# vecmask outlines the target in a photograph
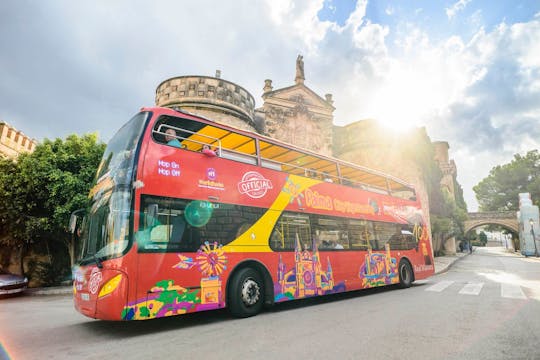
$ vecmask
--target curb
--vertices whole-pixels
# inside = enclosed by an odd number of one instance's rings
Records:
[[[458,261],[470,255],[470,253],[466,253],[466,254],[459,256],[452,257],[453,260],[446,264],[445,265],[442,269],[438,270],[435,271],[434,275],[437,275],[445,272],[449,270],[451,266],[452,266]],[[436,262],[436,257],[434,261]]]
[[[30,296],[56,295],[72,295],[73,293],[73,289],[70,285],[69,287],[65,286],[64,287],[60,287],[38,288],[29,288],[23,293]]]

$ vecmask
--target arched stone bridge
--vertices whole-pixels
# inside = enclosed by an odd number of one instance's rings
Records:
[[[480,212],[468,213],[468,220],[465,221],[464,226],[464,232],[466,233],[471,230],[477,227],[484,225],[495,224],[500,225],[516,233],[520,232],[519,231],[519,226],[516,213],[515,211],[509,211],[505,212]]]

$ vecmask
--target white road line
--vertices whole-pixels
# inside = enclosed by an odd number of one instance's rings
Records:
[[[523,299],[527,299],[526,295],[524,293],[519,285],[515,284],[501,283],[501,297],[506,298]]]
[[[476,283],[468,282],[459,292],[459,294],[472,295],[478,295],[482,289],[484,283]]]
[[[441,292],[442,291],[455,282],[453,281],[441,281],[425,289],[425,291]]]

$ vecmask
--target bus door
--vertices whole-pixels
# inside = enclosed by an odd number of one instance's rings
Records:
[[[194,263],[194,259],[202,241],[199,227],[208,215],[207,206],[208,202],[194,201],[153,196],[143,196],[141,200],[141,208],[143,212],[141,230],[137,235],[139,257],[137,289],[137,299],[145,299],[146,312],[150,317],[161,316],[168,316],[160,313],[158,309],[177,306],[180,300],[190,298],[191,294],[196,294],[200,287],[201,278],[200,273]],[[177,313],[187,312],[191,306],[186,301],[186,307],[176,309]]]

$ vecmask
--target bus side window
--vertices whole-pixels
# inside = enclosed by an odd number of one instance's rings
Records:
[[[188,251],[193,252],[198,250],[201,246],[201,235],[199,229],[190,225],[188,225],[185,230],[182,239],[180,249],[184,251]]]
[[[285,250],[292,251],[296,249],[298,244],[301,248],[300,250],[311,250],[312,245],[312,241],[309,217],[303,214],[283,213],[276,224],[270,239],[270,245],[273,250]]]
[[[373,224],[375,225],[376,235],[378,242],[378,250],[381,250],[385,249],[385,244],[389,244],[392,250],[393,249],[392,244],[393,242],[397,247],[397,242],[401,241],[401,227],[398,225],[389,223],[377,222]]]
[[[179,214],[173,217],[172,216],[171,226],[172,224],[172,229],[170,238],[170,242],[173,243],[180,243],[182,239],[183,235],[186,225],[186,223],[183,217],[183,214]]]
[[[252,225],[251,223],[242,223],[242,224],[238,226],[237,231],[236,231],[234,239],[238,238],[239,237],[249,229]]]
[[[280,230],[276,227],[273,231],[270,238],[270,242],[271,248],[276,250],[280,250],[284,248],[284,239],[283,234],[279,231]]]

